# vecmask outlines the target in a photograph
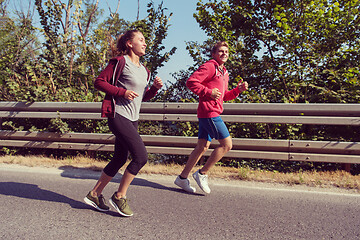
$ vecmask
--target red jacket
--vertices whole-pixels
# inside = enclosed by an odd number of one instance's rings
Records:
[[[125,65],[125,61],[124,56],[118,56],[111,59],[110,60],[107,66],[100,74],[96,79],[94,85],[95,88],[106,93],[105,97],[102,103],[101,114],[102,117],[107,117],[114,118],[115,114],[115,102],[114,98],[118,97],[122,97],[125,95],[126,89],[119,87],[115,86],[117,79],[119,79]],[[151,98],[155,96],[158,90],[156,87],[152,86],[153,87],[147,89],[143,98],[143,101],[147,101],[151,99]],[[148,73],[148,82],[150,75],[150,71],[145,67]]]
[[[240,91],[238,87],[228,91],[228,86],[229,76],[227,71],[225,67],[223,67],[222,72],[219,69],[219,64],[213,59],[208,61],[199,67],[189,78],[186,83],[186,86],[194,93],[199,96],[199,103],[197,113],[198,118],[210,118],[219,116],[223,111],[223,101],[228,101],[236,98],[240,93]],[[218,88],[221,93],[221,97],[217,100],[210,98],[213,88]]]

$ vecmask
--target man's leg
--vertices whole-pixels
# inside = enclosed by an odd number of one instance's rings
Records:
[[[224,139],[220,140],[219,139],[220,146],[215,149],[207,160],[204,166],[193,174],[193,176],[199,186],[205,193],[209,194],[211,191],[208,185],[208,177],[207,172],[225,155],[232,147],[232,141],[230,136]]]
[[[230,136],[224,139],[218,140],[220,144],[220,146],[215,149],[207,160],[205,164],[201,170],[200,168],[200,173],[206,175],[209,170],[220,160],[221,160],[224,155],[232,149],[232,140]]]
[[[210,142],[205,139],[198,139],[198,140],[197,144],[195,148],[189,156],[185,167],[180,175],[183,178],[188,178],[188,176],[193,168],[200,159],[205,152],[206,152],[210,145]]]

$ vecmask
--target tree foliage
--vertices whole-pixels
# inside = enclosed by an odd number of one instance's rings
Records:
[[[231,55],[227,65],[230,75],[237,81],[237,77],[241,76],[249,82],[251,90],[244,100],[251,102],[277,102],[294,103],[301,102],[324,103],[328,102],[337,103],[359,103],[359,65],[360,29],[359,18],[360,0],[341,0],[337,1],[321,0],[292,1],[274,0],[270,1],[258,0],[237,1],[233,0],[223,1],[214,0],[204,1],[199,0],[197,7],[197,12],[193,15],[209,38],[204,44],[189,42],[188,46],[189,52],[198,66],[208,57],[209,44],[221,40],[229,41]],[[183,80],[180,74],[179,81]]]
[[[168,90],[168,99],[187,101],[193,99],[188,91],[176,91],[175,88],[184,88],[185,81],[191,72],[209,58],[211,44],[219,40],[226,41],[230,44],[230,57],[226,65],[230,73],[230,87],[235,85],[240,76],[249,83],[250,90],[239,98],[242,102],[256,102],[311,103],[358,103],[360,99],[359,69],[360,29],[359,19],[360,1],[356,0],[342,0],[338,1],[320,0],[292,1],[274,0],[270,1],[260,0],[253,0],[237,1],[233,0],[223,1],[214,0],[204,1],[200,0],[197,5],[197,12],[193,15],[209,39],[203,43],[188,42],[187,48],[195,63],[193,67],[178,73],[177,80],[173,85],[174,95]],[[291,126],[278,132],[279,126],[266,126],[265,131],[250,131],[258,134],[257,137],[274,137],[287,136],[300,137],[299,133],[294,135],[294,131],[300,131],[299,127]],[[317,138],[316,133],[312,132],[311,137],[306,134],[300,135],[308,138]]]
[[[163,44],[164,39],[167,37],[167,33],[169,26],[169,21],[172,15],[172,13],[168,16],[164,13],[167,9],[163,7],[163,3],[160,3],[158,7],[156,8],[153,2],[150,2],[147,7],[148,17],[142,20],[134,22],[132,25],[132,28],[140,29],[143,33],[146,39],[148,39],[147,44],[147,48],[152,50],[151,52],[143,57],[144,64],[145,64],[152,74],[153,79],[157,74],[159,68],[163,67],[165,62],[169,60],[171,55],[175,53],[177,47],[174,47],[168,52],[163,53],[165,47]]]
[[[20,100],[24,95],[28,96],[40,91],[39,87],[41,83],[38,79],[34,77],[40,69],[36,57],[39,53],[39,43],[36,38],[36,30],[29,18],[31,12],[25,13],[16,12],[17,19],[11,18],[7,13],[7,5],[5,1],[2,1],[0,7],[1,9],[0,30],[0,94],[3,100]],[[24,88],[19,87],[24,85]]]
[[[132,28],[138,28],[143,31],[148,43],[148,53],[143,60],[154,74],[175,52],[175,47],[166,53],[163,41],[167,35],[171,13],[168,17],[161,3],[157,8],[151,1],[148,5],[148,17],[134,22],[129,22],[121,18],[116,11],[104,18],[102,9],[98,7],[99,0],[35,0],[34,5],[37,12],[30,14],[21,14],[14,20],[10,17],[5,4],[0,5],[3,13],[0,43],[2,47],[0,65],[0,81],[3,83],[0,88],[3,100],[24,101],[99,101],[103,98],[93,87],[93,82],[100,72],[106,65],[109,58],[110,42],[115,40],[117,36]],[[34,25],[32,16],[36,13],[39,17],[41,26]]]

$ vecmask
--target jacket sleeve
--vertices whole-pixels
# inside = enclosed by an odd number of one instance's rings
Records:
[[[152,86],[146,90],[144,95],[143,97],[143,101],[148,101],[156,95],[158,90],[156,87]]]
[[[224,97],[223,101],[224,100],[225,101],[229,101],[235,99],[240,93],[240,91],[238,87],[237,87],[233,89],[225,92]]]
[[[121,97],[125,95],[126,89],[118,87],[115,86],[111,84],[114,72],[117,62],[117,60],[113,59],[111,60],[110,60],[107,66],[100,74],[96,79],[94,83],[94,87],[99,90],[104,92],[107,94],[112,95],[110,96]]]
[[[156,95],[158,90],[156,87],[153,86],[149,87],[151,88],[147,87],[144,93],[142,101],[148,101]],[[147,72],[148,76],[148,81],[149,81],[151,74],[149,70],[149,69],[144,66]]]
[[[213,70],[209,64],[203,64],[190,76],[186,83],[186,85],[191,91],[197,95],[202,98],[205,97],[210,97],[212,92],[212,90],[207,87],[202,83],[210,77],[208,76],[212,76],[214,75],[215,67]]]

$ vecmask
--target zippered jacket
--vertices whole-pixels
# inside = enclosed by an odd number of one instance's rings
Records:
[[[105,97],[102,103],[101,112],[101,116],[104,117],[115,118],[115,98],[120,97],[124,97],[126,89],[116,86],[116,82],[120,77],[122,72],[125,65],[125,61],[124,56],[118,56],[109,60],[109,62],[105,69],[104,69],[96,79],[94,83],[94,87],[99,90],[105,92]],[[147,101],[154,97],[159,89],[153,86],[151,88],[147,88],[145,93],[143,97],[143,101]],[[148,73],[148,77],[147,81],[149,81],[150,76],[150,72],[145,66],[145,68]]]
[[[197,113],[198,118],[211,118],[219,116],[223,111],[223,101],[227,101],[235,99],[240,93],[240,91],[238,87],[228,91],[228,86],[229,76],[228,72],[224,66],[223,69],[219,69],[219,65],[213,58],[199,67],[189,78],[186,83],[186,86],[194,93],[199,96],[199,103]],[[215,100],[211,98],[212,89],[218,88],[221,93],[220,99]]]

